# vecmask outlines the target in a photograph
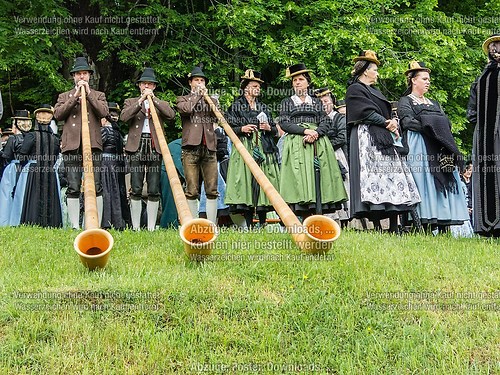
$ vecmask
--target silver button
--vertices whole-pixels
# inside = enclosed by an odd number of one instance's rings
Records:
[[[76,118],[76,115],[73,115],[73,118]]]
[[[73,127],[77,125],[73,123],[72,125]]]

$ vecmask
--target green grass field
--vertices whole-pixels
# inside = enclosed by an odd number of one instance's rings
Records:
[[[344,232],[327,256],[312,258],[303,255],[293,246],[288,235],[279,233],[241,233],[226,231],[220,234],[214,256],[202,263],[190,262],[184,254],[178,231],[138,232],[113,232],[115,244],[106,270],[89,272],[80,263],[72,244],[77,231],[27,228],[2,228],[0,234],[2,253],[0,260],[0,374],[160,374],[223,373],[460,374],[464,373],[481,374],[500,373],[500,276],[498,264],[498,241],[485,239],[456,239],[446,236],[437,237],[418,235],[400,237],[376,233]]]

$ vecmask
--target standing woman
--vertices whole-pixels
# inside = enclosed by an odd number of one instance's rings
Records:
[[[346,94],[347,123],[350,128],[350,189],[351,215],[356,218],[361,218],[365,217],[374,222],[375,228],[380,230],[380,219],[389,218],[390,222],[389,232],[396,233],[398,229],[398,215],[410,211],[411,206],[419,202],[420,197],[413,178],[408,168],[397,152],[394,145],[395,139],[399,139],[398,123],[396,119],[391,119],[391,104],[380,91],[372,86],[377,82],[379,61],[374,51],[366,50],[354,59],[355,64]]]
[[[14,134],[9,137],[3,150],[1,155],[7,165],[4,170],[0,186],[0,226],[19,225],[19,216],[23,206],[18,205],[14,207],[13,200],[19,176],[18,169],[20,169],[19,164],[21,157],[20,151],[22,146],[25,134],[31,130],[32,126],[32,122],[29,111],[25,110],[16,110],[12,120],[12,129]],[[11,221],[11,216],[15,217]]]
[[[314,91],[315,96],[320,99],[328,116],[331,120],[331,126],[327,134],[333,148],[340,167],[344,185],[347,193],[350,189],[349,184],[348,168],[349,168],[346,155],[347,151],[346,142],[346,121],[345,114],[339,113],[336,109],[336,99],[331,90],[325,87]],[[347,202],[343,204],[343,209],[335,212],[332,216],[333,219],[340,220],[341,226],[343,228],[347,227],[349,219],[348,203]]]
[[[242,93],[227,110],[227,118],[228,122],[245,147],[254,158],[274,187],[278,190],[279,184],[278,149],[273,139],[277,133],[277,130],[268,107],[262,103],[258,99],[263,81],[259,72],[248,69],[241,78],[240,89]],[[245,218],[248,228],[252,225],[254,210],[259,215],[259,223],[262,227],[266,222],[266,213],[274,210],[269,200],[254,178],[237,150],[234,146],[231,151],[227,175],[227,182],[225,203],[230,205],[229,211],[233,214],[242,214]]]
[[[122,231],[127,225],[131,226],[131,217],[130,210],[127,199],[127,191],[125,181],[124,141],[118,125],[120,112],[120,108],[118,104],[113,102],[108,102],[109,116],[101,119],[101,127],[102,145],[103,149],[100,174],[103,192],[103,209],[101,223],[101,228],[114,228]]]
[[[402,129],[407,137],[408,149],[407,163],[410,168],[422,200],[417,206],[417,211],[424,226],[437,226],[440,231],[444,231],[448,225],[459,225],[469,219],[465,196],[461,186],[459,174],[456,167],[462,158],[451,132],[451,123],[437,102],[425,97],[430,87],[430,69],[426,68],[424,63],[412,61],[405,73],[407,77],[407,90],[399,101],[398,112]]]
[[[291,78],[294,94],[290,97],[283,100],[280,106],[280,126],[288,134],[285,138],[283,147],[280,186],[280,194],[296,214],[305,218],[316,213],[330,213],[342,208],[341,203],[347,200],[347,196],[339,167],[332,145],[327,136],[331,123],[320,100],[309,95],[309,88],[311,81],[309,71],[304,64],[296,64],[288,68],[286,72],[286,78]]]
[[[50,124],[53,118],[54,109],[49,104],[44,104],[39,108],[35,110],[35,124],[34,131],[26,134],[19,153],[31,161],[27,166],[27,178],[20,220],[20,224],[37,225],[44,227],[62,227],[62,211],[59,178],[55,166],[60,152],[59,139],[52,131]],[[15,202],[20,192],[16,191]]]

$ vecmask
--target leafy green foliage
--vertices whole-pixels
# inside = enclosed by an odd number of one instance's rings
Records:
[[[283,78],[286,65],[303,62],[314,71],[313,82],[314,86],[330,86],[338,98],[344,97],[353,59],[363,48],[376,50],[382,62],[380,88],[390,100],[397,100],[405,88],[404,72],[410,59],[425,61],[432,70],[433,86],[429,95],[438,100],[448,114],[464,151],[470,149],[471,131],[465,119],[465,110],[470,85],[487,62],[480,45],[499,23],[491,16],[500,12],[498,2],[491,2],[419,0],[414,2],[403,0],[345,0],[333,2],[329,0],[296,1],[262,0],[251,1],[238,0],[223,2],[202,1],[154,0],[146,2],[91,0],[68,2],[57,0],[25,2],[1,0],[0,30],[0,87],[4,95],[6,118],[16,108],[32,109],[43,102],[55,102],[58,93],[71,86],[69,70],[76,55],[85,54],[93,60],[97,72],[95,86],[106,93],[109,99],[121,103],[128,97],[137,95],[136,80],[145,65],[154,66],[161,83],[157,90],[163,92],[159,96],[174,102],[176,96],[186,93],[186,76],[194,64],[202,62],[212,88],[219,95],[224,108],[228,106],[238,92],[239,78],[247,67],[261,70],[268,86],[262,99],[270,103],[277,103],[286,96],[291,84]],[[168,137],[178,137],[178,121],[177,127],[169,131]]]

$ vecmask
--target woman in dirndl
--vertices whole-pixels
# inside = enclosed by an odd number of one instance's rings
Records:
[[[279,176],[278,149],[274,141],[277,131],[270,110],[266,105],[258,100],[261,90],[261,86],[264,82],[261,78],[261,73],[248,68],[241,78],[240,89],[242,93],[232,104],[227,111],[227,120],[235,133],[240,139],[244,146],[253,157],[273,186],[277,189],[279,188]],[[252,227],[254,212],[258,214],[260,227],[265,225],[267,212],[274,210],[268,198],[258,184],[236,148],[232,146],[227,173],[225,203],[229,205],[230,214],[242,214],[245,220],[235,215],[230,216],[234,223],[240,226]]]
[[[415,182],[407,165],[398,153],[396,146],[400,137],[398,120],[391,117],[391,104],[381,92],[372,86],[377,82],[379,61],[374,51],[367,50],[361,52],[359,56],[354,59],[355,64],[346,94],[347,124],[350,129],[350,201],[351,215],[356,218],[367,218],[374,222],[375,228],[380,230],[380,220],[386,218],[390,221],[389,232],[398,233],[398,218],[399,214],[411,212],[412,206],[421,201]]]
[[[25,110],[16,110],[12,120],[13,135],[9,136],[5,146],[2,151],[3,162],[8,163],[3,172],[2,178],[0,182],[0,227],[5,226],[19,225],[22,208],[26,178],[27,174],[21,174],[21,167],[20,160],[22,157],[20,152],[24,139],[24,135],[32,129],[32,122],[29,111]],[[22,198],[16,200],[16,204],[14,204],[14,197],[17,191],[17,196]],[[22,175],[23,179],[19,185],[19,180]]]
[[[451,225],[460,225],[469,220],[466,198],[462,189],[458,168],[462,162],[462,157],[451,132],[451,123],[437,102],[426,97],[430,84],[430,71],[423,62],[411,61],[405,74],[407,78],[407,90],[399,101],[398,112],[400,123],[408,144],[407,164],[410,168],[422,200],[416,207],[422,224],[430,230],[438,229],[443,232]]]
[[[26,133],[20,152],[28,161],[21,172],[13,202],[22,201],[22,211],[20,215],[20,223],[45,227],[62,227],[63,223],[62,212],[61,189],[56,166],[60,151],[60,142],[58,137],[54,134],[50,125],[53,118],[54,109],[48,104],[44,104],[34,111],[35,117],[34,131]],[[19,188],[26,179],[24,193]]]
[[[101,227],[106,229],[111,228],[122,230],[128,226],[131,227],[131,216],[127,198],[127,191],[125,183],[124,141],[118,123],[120,112],[120,108],[118,104],[113,102],[108,102],[109,115],[105,118],[101,119],[101,133],[103,150],[101,164],[101,181],[103,192],[103,206],[101,222]]]
[[[281,102],[280,109],[280,126],[287,134],[284,141],[282,159],[280,185],[280,194],[296,214],[302,217],[303,219],[313,214],[331,213],[342,208],[342,203],[348,199],[344,186],[340,169],[331,144],[327,136],[331,123],[320,100],[309,95],[309,88],[311,83],[310,70],[303,64],[296,64],[289,67],[286,72],[286,77],[291,79],[294,94]]]

